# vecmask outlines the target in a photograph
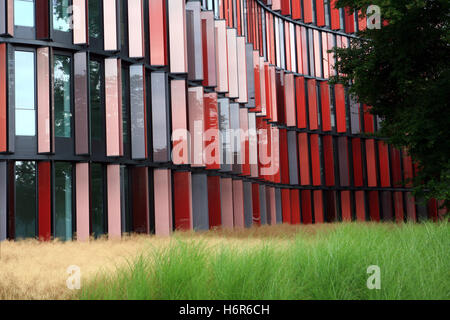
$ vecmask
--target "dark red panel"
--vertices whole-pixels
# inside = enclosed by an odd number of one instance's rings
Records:
[[[208,198],[209,220],[209,224],[210,228],[219,227],[221,224],[221,213],[220,190],[220,176],[207,176],[208,190]]]
[[[307,80],[308,94],[308,98],[309,120],[309,129],[312,130],[317,130],[318,128],[318,120],[317,103],[316,86],[316,82],[317,81],[309,79],[311,80]]]
[[[42,241],[49,241],[51,238],[51,163],[46,161],[38,162],[38,201],[39,223],[39,239]]]
[[[365,215],[365,195],[364,191],[356,191],[355,194],[355,201],[356,217],[357,221],[361,222],[366,220]]]
[[[362,164],[361,143],[361,139],[359,138],[353,138],[352,141],[353,164],[353,167],[354,185],[358,187],[363,185],[363,168]]]
[[[394,192],[394,200],[395,216],[395,220],[398,222],[403,222],[404,217],[403,198],[403,193],[401,192]]]
[[[407,187],[411,187],[412,185],[412,183],[411,178],[412,180],[414,176],[412,160],[410,156],[408,155],[406,151],[403,151],[403,168],[404,174],[405,184]]]
[[[390,180],[389,157],[388,150],[388,146],[382,141],[378,141],[378,151],[380,170],[380,183],[382,187],[391,187]]]
[[[0,46],[0,152],[6,152],[7,150],[7,89],[8,85],[7,82],[7,72],[6,70],[7,66],[6,43],[2,43]]]
[[[429,199],[427,206],[428,218],[433,220],[435,223],[438,219],[438,203],[436,199],[431,199],[430,201]]]
[[[379,222],[380,220],[379,204],[379,200],[378,191],[369,191],[369,209],[371,221],[375,221]]]
[[[317,134],[311,134],[310,137],[310,148],[311,154],[312,176],[312,185],[317,186],[321,185],[321,177],[320,162],[319,141],[319,135]]]
[[[192,219],[192,203],[191,176],[191,172],[173,172],[173,200],[174,208],[175,230],[188,230],[192,229],[193,222]]]
[[[342,221],[350,221],[352,220],[350,198],[350,191],[342,191],[341,194],[341,207],[342,217]]]
[[[49,39],[50,37],[50,26],[49,22],[50,14],[50,1],[36,1],[36,17],[38,17],[36,20],[36,38],[39,39]]]
[[[390,147],[391,162],[391,166],[392,178],[393,186],[397,187],[402,185],[402,181],[401,160],[401,155],[400,150],[397,149],[393,147]]]
[[[305,89],[305,81],[303,77],[296,77],[295,81],[296,87],[296,92],[297,100],[296,98],[297,110],[297,127],[300,128],[307,128],[306,108]]]
[[[259,184],[253,183],[252,184],[252,198],[253,218],[253,224],[258,226],[261,225],[260,206],[259,188]]]
[[[321,26],[319,27],[325,26],[325,15],[324,4],[324,0],[316,0],[316,22],[317,26]]]
[[[323,223],[324,221],[323,207],[323,203],[322,190],[315,190],[313,191],[314,205],[314,222],[317,223]]]
[[[136,167],[131,169],[132,179],[132,202],[133,224],[133,231],[137,233],[149,233],[149,202],[148,171],[147,167]]]
[[[290,0],[281,0],[281,11],[282,15],[290,15],[291,11],[290,4]],[[239,2],[238,0],[237,2]]]
[[[297,189],[291,189],[290,192],[291,212],[291,223],[294,224],[300,224],[300,205],[299,190]]]
[[[288,189],[281,189],[282,212],[282,219],[283,223],[291,223],[291,207],[290,194],[290,190]]]
[[[311,195],[311,191],[309,190],[302,190],[301,193],[301,200],[302,216],[302,220],[303,224],[311,224],[312,222],[312,212]]]
[[[375,152],[375,141],[372,139],[367,139],[366,142],[366,158],[367,172],[368,186],[371,187],[376,187],[377,185],[377,174]]]
[[[331,117],[330,104],[330,100],[329,87],[328,82],[324,81],[326,82],[320,82],[320,89],[321,103],[322,125],[322,131],[331,131]]]
[[[280,159],[281,179],[281,183],[285,184],[289,184],[289,161],[288,154],[287,137],[287,133],[286,129],[280,129],[279,132],[279,137],[280,141],[279,145],[280,151]]]
[[[309,153],[308,138],[308,134],[306,133],[299,133],[298,135],[299,155],[299,159],[300,177],[301,185],[311,185],[310,176]]]
[[[346,119],[345,100],[345,90],[343,85],[341,84],[337,84],[336,83],[335,88],[336,113],[337,131],[338,132],[346,132]]]
[[[325,191],[326,195],[326,216],[327,222],[333,222],[338,220],[336,207],[337,209],[336,196],[336,191],[330,191]]]
[[[333,144],[332,136],[326,135],[324,136],[323,137],[323,143],[324,161],[325,177],[325,181],[327,186],[334,186],[335,182],[334,167]]]
[[[374,131],[374,119],[373,115],[369,112],[370,108],[369,106],[365,105],[363,105],[364,117],[364,132],[371,133],[375,132]]]

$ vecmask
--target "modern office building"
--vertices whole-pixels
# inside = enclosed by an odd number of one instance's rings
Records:
[[[256,224],[309,223],[358,220],[389,221],[417,220],[438,217],[438,202],[433,200],[426,206],[417,204],[406,181],[414,175],[414,167],[408,155],[367,134],[376,131],[381,121],[365,111],[370,109],[348,96],[346,87],[328,84],[328,78],[334,74],[332,47],[345,47],[358,29],[365,28],[366,22],[353,11],[336,9],[325,0],[210,0],[204,1],[166,0],[0,0],[0,240],[32,237],[86,240],[90,235],[118,237],[125,232],[169,234],[175,229],[242,228]]]

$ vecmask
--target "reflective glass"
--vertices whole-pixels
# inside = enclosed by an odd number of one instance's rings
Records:
[[[89,36],[95,38],[100,38],[102,34],[102,27],[101,23],[100,6],[101,2],[97,0],[89,0],[88,2],[89,24]]]
[[[36,129],[35,119],[36,115],[35,108],[35,61],[34,52],[15,51],[15,93],[16,123],[16,135],[23,136],[34,136]]]
[[[54,223],[54,232],[56,237],[62,240],[72,240],[72,164],[65,162],[55,162],[55,200]]]
[[[100,63],[96,61],[90,61],[90,98],[91,120],[91,138],[97,140],[102,140],[102,128],[101,93],[101,84]]]
[[[102,165],[97,163],[91,163],[91,190],[94,192],[91,192],[91,199],[92,231],[95,237],[101,236],[105,232],[104,205],[103,197],[104,192],[103,169]]]
[[[71,108],[71,59],[67,56],[59,56],[57,54],[54,58],[54,103],[55,125],[55,137],[64,137],[71,138],[71,119],[72,115]]]
[[[32,161],[17,161],[15,164],[15,208],[15,239],[35,237],[36,233],[36,164]]]
[[[70,1],[68,0],[53,0],[53,29],[55,30],[67,32],[70,30],[70,15],[71,17]]]
[[[15,0],[14,3],[14,22],[16,26],[33,27],[34,27],[35,23],[34,18],[34,1],[32,0]]]

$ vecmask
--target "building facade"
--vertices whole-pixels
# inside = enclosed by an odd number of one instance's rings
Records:
[[[332,47],[346,47],[357,31],[366,27],[366,21],[355,12],[335,8],[323,0],[210,0],[196,1],[174,0],[0,0],[0,240],[32,237],[87,240],[91,235],[117,237],[126,232],[153,233],[166,236],[176,229],[241,228],[253,225],[285,223],[300,224],[340,221],[398,221],[434,218],[438,216],[438,202],[420,205],[411,195],[408,181],[414,174],[414,166],[408,155],[367,134],[376,131],[381,122],[368,112],[368,107],[349,97],[345,86],[328,84],[328,78],[334,74]]]

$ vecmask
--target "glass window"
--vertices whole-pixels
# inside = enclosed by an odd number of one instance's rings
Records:
[[[89,20],[89,36],[95,38],[101,38],[102,33],[102,25],[101,20],[100,9],[101,1],[95,0],[89,0],[88,6]]]
[[[122,111],[123,133],[123,143],[126,144],[128,143],[128,78],[129,80],[128,72],[128,68],[124,66],[122,66],[122,72],[121,76],[122,82]]]
[[[71,9],[69,9],[71,5],[69,0],[53,0],[53,29],[56,30],[66,32],[70,31],[70,21]]]
[[[15,0],[14,3],[14,22],[16,26],[33,27],[34,27],[35,23],[34,18],[34,0]]]
[[[55,162],[55,200],[54,223],[54,233],[56,237],[62,240],[72,240],[72,164],[64,162]]]
[[[91,200],[92,228],[95,238],[105,233],[105,228],[104,205],[104,191],[103,168],[101,164],[97,163],[91,163]]]
[[[91,118],[91,135],[92,139],[98,140],[102,140],[102,119],[101,102],[102,104],[101,95],[101,80],[100,63],[96,61],[90,61],[90,96]]]
[[[72,115],[71,106],[71,58],[67,56],[55,55],[54,58],[54,103],[55,125],[55,137],[62,137],[71,138],[71,119]]]
[[[15,239],[24,238],[36,237],[36,164],[32,161],[17,161],[15,164]]]
[[[35,108],[35,61],[34,52],[19,51],[15,51],[15,102],[16,122],[15,120],[16,128],[16,135],[23,136],[35,136],[35,119],[36,115]]]

